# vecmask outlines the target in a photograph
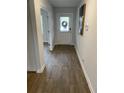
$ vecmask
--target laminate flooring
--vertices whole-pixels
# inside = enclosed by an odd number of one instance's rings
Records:
[[[80,64],[74,47],[73,46],[61,45],[55,46],[53,53],[48,50],[48,47],[45,43],[45,47],[44,49],[45,55],[44,54],[45,60],[45,62],[46,66],[43,73],[39,74],[32,72],[28,72],[27,75],[27,93],[90,93],[85,77]]]

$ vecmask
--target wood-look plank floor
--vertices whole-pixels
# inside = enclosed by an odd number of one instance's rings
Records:
[[[47,47],[46,45],[45,48],[45,59],[46,67],[43,73],[41,74],[37,74],[32,72],[28,72],[27,77],[27,92],[30,93],[90,93],[88,86],[86,82],[86,80],[82,70],[77,56],[75,50],[73,46],[66,46],[58,45],[60,46],[56,46],[53,52],[50,52]]]

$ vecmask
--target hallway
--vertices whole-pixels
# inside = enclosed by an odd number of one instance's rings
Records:
[[[27,82],[27,87],[28,93],[90,93],[88,86],[86,82],[85,77],[82,71],[78,58],[76,54],[75,48],[72,46],[61,45],[55,46],[55,47],[54,51],[50,52],[49,51],[47,47],[47,45],[45,45],[45,61],[46,67],[43,73],[39,74],[33,73],[35,72],[30,72],[28,73]]]

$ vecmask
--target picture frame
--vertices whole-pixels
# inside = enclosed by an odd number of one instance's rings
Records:
[[[80,7],[79,12],[79,31],[80,35],[83,35],[84,31],[84,27],[85,19],[86,5],[87,4],[84,4]]]

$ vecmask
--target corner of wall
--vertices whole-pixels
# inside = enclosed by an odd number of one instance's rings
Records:
[[[45,68],[45,64],[43,64],[41,68],[36,71],[38,73],[43,73],[43,72]]]

